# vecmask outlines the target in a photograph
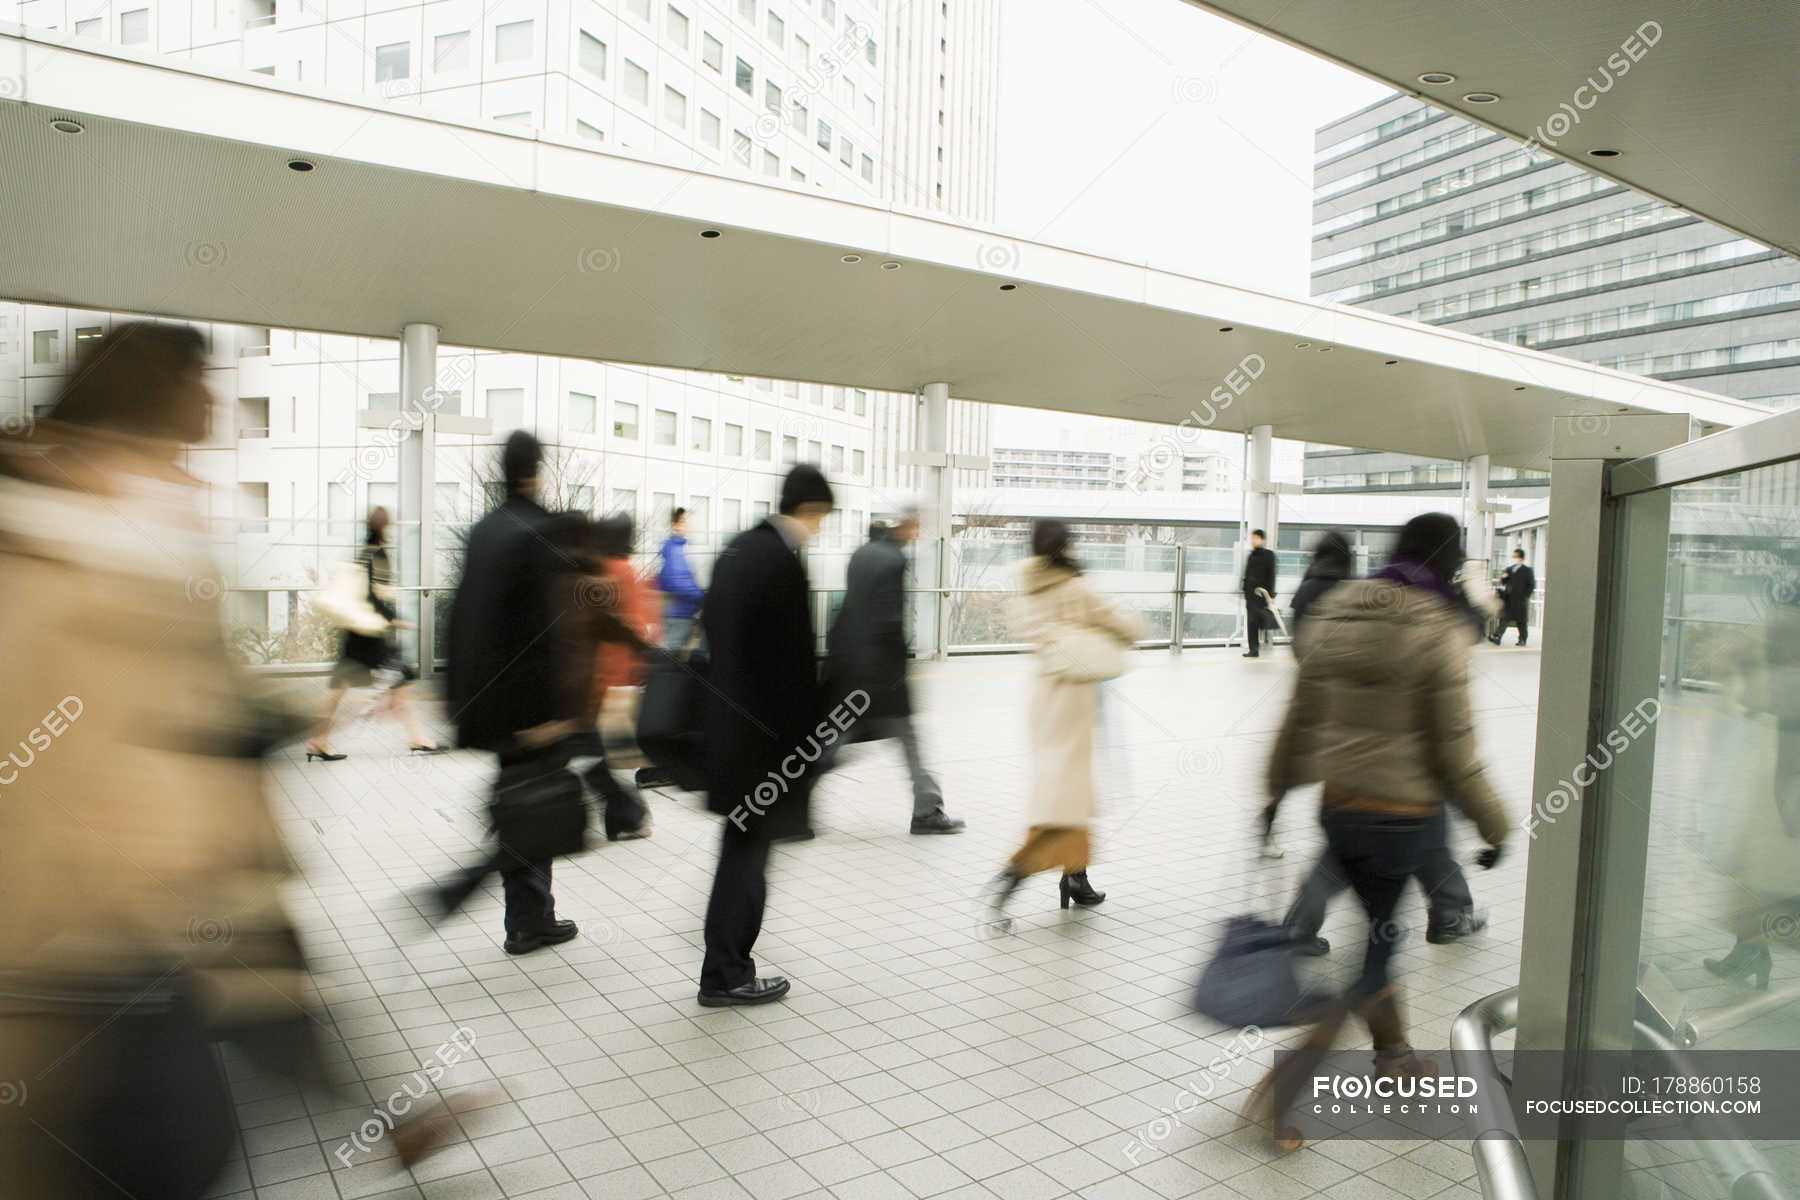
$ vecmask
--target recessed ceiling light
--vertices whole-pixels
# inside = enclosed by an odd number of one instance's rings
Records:
[[[1472,92],[1465,94],[1462,98],[1464,102],[1472,104],[1490,104],[1498,102],[1501,98],[1498,94],[1487,92]]]
[[[1455,82],[1456,77],[1452,74],[1445,72],[1424,72],[1417,77],[1420,83],[1435,86],[1446,85]]]
[[[1224,333],[1228,333],[1234,331],[1234,326],[1227,325],[1219,327],[1219,332]]]
[[[301,159],[292,159],[287,162],[287,167],[291,170],[298,173],[305,173],[313,171],[316,165],[307,160]]]
[[[1526,390],[1526,385],[1518,385],[1513,388],[1514,391],[1522,391]]]
[[[1295,348],[1304,350],[1311,347],[1311,343],[1307,341],[1303,341],[1295,343]]]
[[[1621,151],[1611,148],[1597,148],[1587,151],[1590,156],[1598,158],[1610,158],[1620,156]]]
[[[707,239],[718,239],[721,235],[720,231],[715,229],[705,229],[699,232],[701,237]]]
[[[901,269],[902,264],[895,261],[888,261],[881,264],[881,269],[885,271],[895,271]]]
[[[1009,292],[1015,290],[1017,285],[1009,283],[1000,285],[999,290],[1005,292]]]
[[[50,122],[51,127],[58,132],[66,134],[82,134],[85,128],[80,122],[65,118],[58,118]]]
[[[1322,353],[1329,352],[1335,347],[1329,346],[1322,346],[1317,349]]]
[[[847,254],[842,257],[841,261],[847,264],[854,264],[862,261],[861,256],[856,254]]]
[[[1384,365],[1396,365],[1398,361],[1397,359],[1389,359],[1384,361]]]

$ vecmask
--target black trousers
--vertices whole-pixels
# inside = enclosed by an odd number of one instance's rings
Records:
[[[479,862],[460,870],[438,889],[438,901],[445,914],[452,913],[461,908],[491,873],[498,872],[501,878],[505,903],[504,928],[507,934],[536,932],[554,920],[554,899],[551,889],[552,860],[532,861],[521,860],[497,847]],[[541,757],[566,763],[569,757],[570,744],[560,743],[540,750],[508,752],[498,755],[499,765],[504,768]]]
[[[1516,625],[1518,632],[1518,644],[1526,644],[1527,637],[1528,601],[1517,605],[1506,604],[1503,609],[1500,626],[1494,639],[1497,643],[1505,634],[1507,629]]]
[[[1448,820],[1441,807],[1429,822],[1430,843],[1420,853],[1414,875],[1424,893],[1428,910],[1430,925],[1448,925],[1475,908],[1467,879],[1448,846]],[[1345,869],[1327,849],[1314,866],[1284,920],[1294,940],[1306,940],[1317,936],[1324,923],[1330,901],[1352,885]]]
[[[1267,620],[1268,606],[1260,598],[1246,597],[1246,631],[1247,651],[1250,656],[1260,656],[1260,649]]]
[[[732,820],[724,821],[719,857],[705,918],[704,933],[705,950],[699,983],[702,991],[724,991],[741,985],[756,977],[752,950],[760,931],[766,900],[766,871],[771,842],[758,830],[758,822],[749,822],[742,831]]]

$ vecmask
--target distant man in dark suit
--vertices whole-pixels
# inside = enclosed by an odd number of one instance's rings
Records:
[[[799,552],[817,533],[834,504],[833,491],[817,467],[801,463],[783,481],[777,514],[734,538],[716,560],[701,622],[712,659],[703,725],[711,770],[709,809],[725,818],[717,868],[706,912],[698,1001],[702,1006],[755,1005],[780,999],[791,986],[784,977],[757,978],[752,950],[760,930],[766,899],[766,867],[772,841],[808,834],[810,795],[826,745],[836,740],[819,687],[808,578]]]
[[[1251,532],[1251,549],[1246,558],[1242,580],[1242,589],[1246,606],[1246,632],[1247,650],[1243,657],[1258,658],[1264,632],[1271,619],[1270,604],[1276,593],[1276,559],[1273,551],[1265,547],[1265,531],[1258,529]],[[1267,593],[1267,598],[1259,594],[1259,589]]]
[[[543,449],[534,435],[520,429],[509,436],[501,455],[507,498],[469,531],[462,577],[453,600],[448,635],[447,698],[459,745],[495,752],[502,768],[532,761],[552,770],[566,763],[585,695],[583,674],[569,669],[568,639],[577,634],[577,621],[564,619],[553,599],[553,584],[568,562],[553,545],[553,518],[536,500]],[[555,918],[550,862],[512,862],[502,856],[467,870],[438,894],[444,910],[453,910],[468,898],[490,870],[499,869],[505,894],[505,952],[518,955],[576,937],[576,923]]]
[[[1490,638],[1491,643],[1498,645],[1509,626],[1517,625],[1518,635],[1516,645],[1523,646],[1527,641],[1527,626],[1529,618],[1529,601],[1535,590],[1534,572],[1526,564],[1524,550],[1515,548],[1512,553],[1512,561],[1501,575],[1501,592],[1503,603],[1503,614],[1500,626]]]
[[[830,700],[842,703],[859,692],[867,695],[867,706],[847,740],[861,741],[892,738],[899,742],[907,764],[913,791],[911,834],[952,834],[962,832],[965,823],[944,813],[941,789],[924,766],[914,725],[907,675],[908,655],[905,618],[907,557],[903,548],[915,542],[921,525],[918,512],[909,508],[893,526],[872,528],[870,539],[852,555],[847,566],[845,598],[828,636]],[[827,751],[827,763],[834,761],[841,742]]]

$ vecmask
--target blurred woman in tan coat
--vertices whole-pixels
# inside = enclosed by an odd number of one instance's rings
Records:
[[[1004,906],[1026,875],[1060,867],[1060,907],[1098,905],[1106,897],[1089,883],[1090,825],[1096,813],[1094,750],[1100,682],[1122,672],[1122,653],[1136,641],[1136,624],[1088,586],[1070,550],[1071,534],[1063,521],[1041,519],[1032,526],[1032,557],[1023,564],[1016,626],[1036,647],[1039,668],[1028,710],[1031,742],[1028,838],[1000,875],[993,904],[995,921],[1005,921]]]
[[[220,614],[221,584],[209,561],[204,485],[177,467],[182,445],[205,439],[212,400],[204,382],[205,342],[192,327],[127,322],[92,346],[70,373],[50,418],[0,442],[0,591],[8,608],[0,639],[7,678],[0,700],[0,892],[0,1083],[16,1102],[0,1106],[0,1173],[7,1195],[66,1198],[201,1196],[237,1141],[233,1108],[212,1044],[228,1038],[295,1083],[322,1080],[310,978],[279,892],[291,865],[263,793],[263,755],[304,727],[306,717],[259,704],[226,651]],[[417,1130],[395,1134],[404,1157],[418,1149]]]

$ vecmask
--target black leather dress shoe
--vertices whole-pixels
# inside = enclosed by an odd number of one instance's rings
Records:
[[[697,998],[700,1005],[707,1007],[745,1006],[768,1003],[782,998],[790,989],[789,981],[781,977],[752,978],[754,979],[731,989],[720,991],[700,991]]]
[[[953,834],[963,832],[966,823],[961,819],[951,818],[940,809],[922,817],[916,816],[911,820],[910,833],[915,834]]]
[[[569,941],[578,935],[578,926],[573,920],[554,920],[545,927],[530,931],[517,931],[508,934],[503,944],[504,951],[510,955],[522,955],[544,947]]]

